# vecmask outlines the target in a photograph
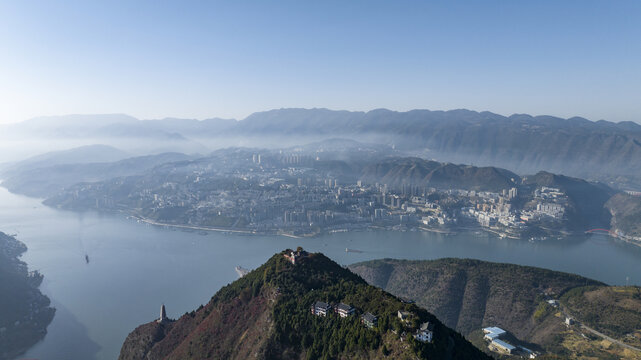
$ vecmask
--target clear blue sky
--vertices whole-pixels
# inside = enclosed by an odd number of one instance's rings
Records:
[[[474,110],[487,110],[507,115],[514,113],[548,114],[566,117],[575,115],[614,121],[631,120],[641,122],[641,1],[347,1],[133,1],[10,1],[0,1],[0,122],[13,122],[35,116],[75,113],[127,113],[140,118],[179,117],[201,118],[214,117],[243,118],[252,112],[283,107],[326,107],[334,109],[367,110],[383,107],[395,110],[468,108]]]

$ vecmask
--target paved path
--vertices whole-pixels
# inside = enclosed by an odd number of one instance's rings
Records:
[[[638,348],[624,343],[620,341],[610,337],[587,326],[581,323],[581,328],[586,330],[602,338],[619,345],[625,348],[635,351],[641,352],[641,349]]]

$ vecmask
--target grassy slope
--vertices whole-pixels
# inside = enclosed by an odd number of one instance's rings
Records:
[[[350,268],[374,285],[379,286],[394,294],[414,299],[422,306],[432,312],[447,325],[467,334],[484,326],[501,326],[512,331],[515,335],[525,338],[532,336],[538,325],[533,319],[534,314],[545,293],[556,296],[573,287],[589,284],[596,285],[601,283],[575,275],[555,272],[543,269],[465,259],[443,259],[432,261],[407,261],[387,259],[351,265]]]
[[[562,296],[561,301],[570,313],[583,321],[587,325],[614,338],[623,339],[635,346],[641,346],[641,287],[625,287],[621,286],[603,287],[589,286],[572,289]]]
[[[486,326],[498,326],[507,330],[532,348],[538,348],[568,358],[593,358],[598,359],[622,357],[641,358],[640,354],[636,354],[603,341],[599,338],[584,337],[578,328],[567,329],[562,323],[564,319],[559,311],[543,302],[542,292],[553,298],[560,297],[562,304],[581,321],[598,330],[635,346],[641,338],[641,299],[641,292],[636,288],[615,288],[575,275],[536,268],[463,259],[443,259],[431,261],[409,261],[384,259],[355,264],[349,267],[373,285],[380,286],[396,295],[411,298],[434,314],[447,325],[460,331],[474,344],[483,350],[486,345],[479,330]]]

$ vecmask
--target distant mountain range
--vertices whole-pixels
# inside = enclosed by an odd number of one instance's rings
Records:
[[[54,151],[31,157],[14,164],[8,164],[0,170],[13,173],[65,164],[78,164],[93,163],[112,162],[125,159],[133,155],[109,145],[96,144],[83,146],[66,150]]]
[[[582,118],[563,119],[549,116],[514,115],[507,117],[488,112],[477,112],[465,110],[441,111],[415,110],[407,112],[396,112],[382,109],[366,112],[331,111],[324,109],[284,109],[252,114],[232,129],[236,133],[288,134],[293,135],[327,134],[346,136],[394,145],[398,148],[442,161],[498,166],[522,173],[544,170],[569,175],[591,178],[609,174],[641,175],[641,125],[629,122],[615,123],[604,121],[592,122]]]
[[[273,256],[263,265],[218,291],[208,303],[174,321],[166,319],[141,325],[129,334],[122,347],[119,360],[166,359],[411,359],[491,359],[464,339],[461,335],[448,328],[427,311],[412,304],[404,303],[395,297],[370,285],[356,275],[319,253],[296,252],[295,264],[283,255],[292,255],[290,249]],[[422,342],[414,339],[421,325],[428,322],[434,338],[429,342]],[[376,322],[367,327],[360,318],[368,312],[376,317]],[[309,310],[318,303],[325,315],[315,315]],[[403,321],[397,316],[399,311],[406,311],[407,321]],[[343,318],[336,310],[342,302],[345,313]],[[327,311],[326,304],[335,305]]]
[[[121,160],[109,162],[88,162],[92,159],[99,160],[105,157],[97,155],[93,156],[92,150],[97,150],[91,147],[82,147],[63,152],[50,153],[18,163],[0,171],[0,175],[4,177],[2,185],[11,191],[22,194],[35,197],[49,197],[63,189],[79,183],[97,182],[144,173],[161,164],[192,159],[189,155],[178,153],[164,153],[160,154],[126,158]],[[73,161],[78,156],[82,156],[83,152],[87,154],[84,162],[66,162]],[[117,157],[119,153],[110,148],[99,148]],[[40,157],[47,160],[39,161]]]
[[[224,140],[233,137],[251,137],[268,144],[268,139],[325,139],[338,136],[390,146],[416,156],[450,162],[502,167],[518,173],[531,173],[542,170],[587,178],[614,179],[619,175],[641,178],[641,125],[631,122],[614,123],[601,120],[595,122],[576,117],[565,119],[549,116],[534,116],[519,114],[507,117],[492,113],[463,110],[440,111],[418,110],[399,112],[382,109],[364,112],[335,111],[324,109],[281,109],[255,113],[242,120],[211,119],[200,121],[189,119],[170,119],[138,121],[125,115],[80,116],[40,118],[4,127],[4,133],[34,133],[53,136],[133,137],[180,140],[191,139],[205,142],[210,146],[216,146],[214,139]]]

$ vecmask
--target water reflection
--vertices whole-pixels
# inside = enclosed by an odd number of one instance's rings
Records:
[[[52,306],[56,308],[55,318],[49,326],[45,341],[41,341],[35,345],[25,354],[20,358],[39,359],[84,359],[91,360],[95,359],[101,347],[88,337],[88,329],[81,323],[76,318],[66,307],[59,303],[53,301]]]

